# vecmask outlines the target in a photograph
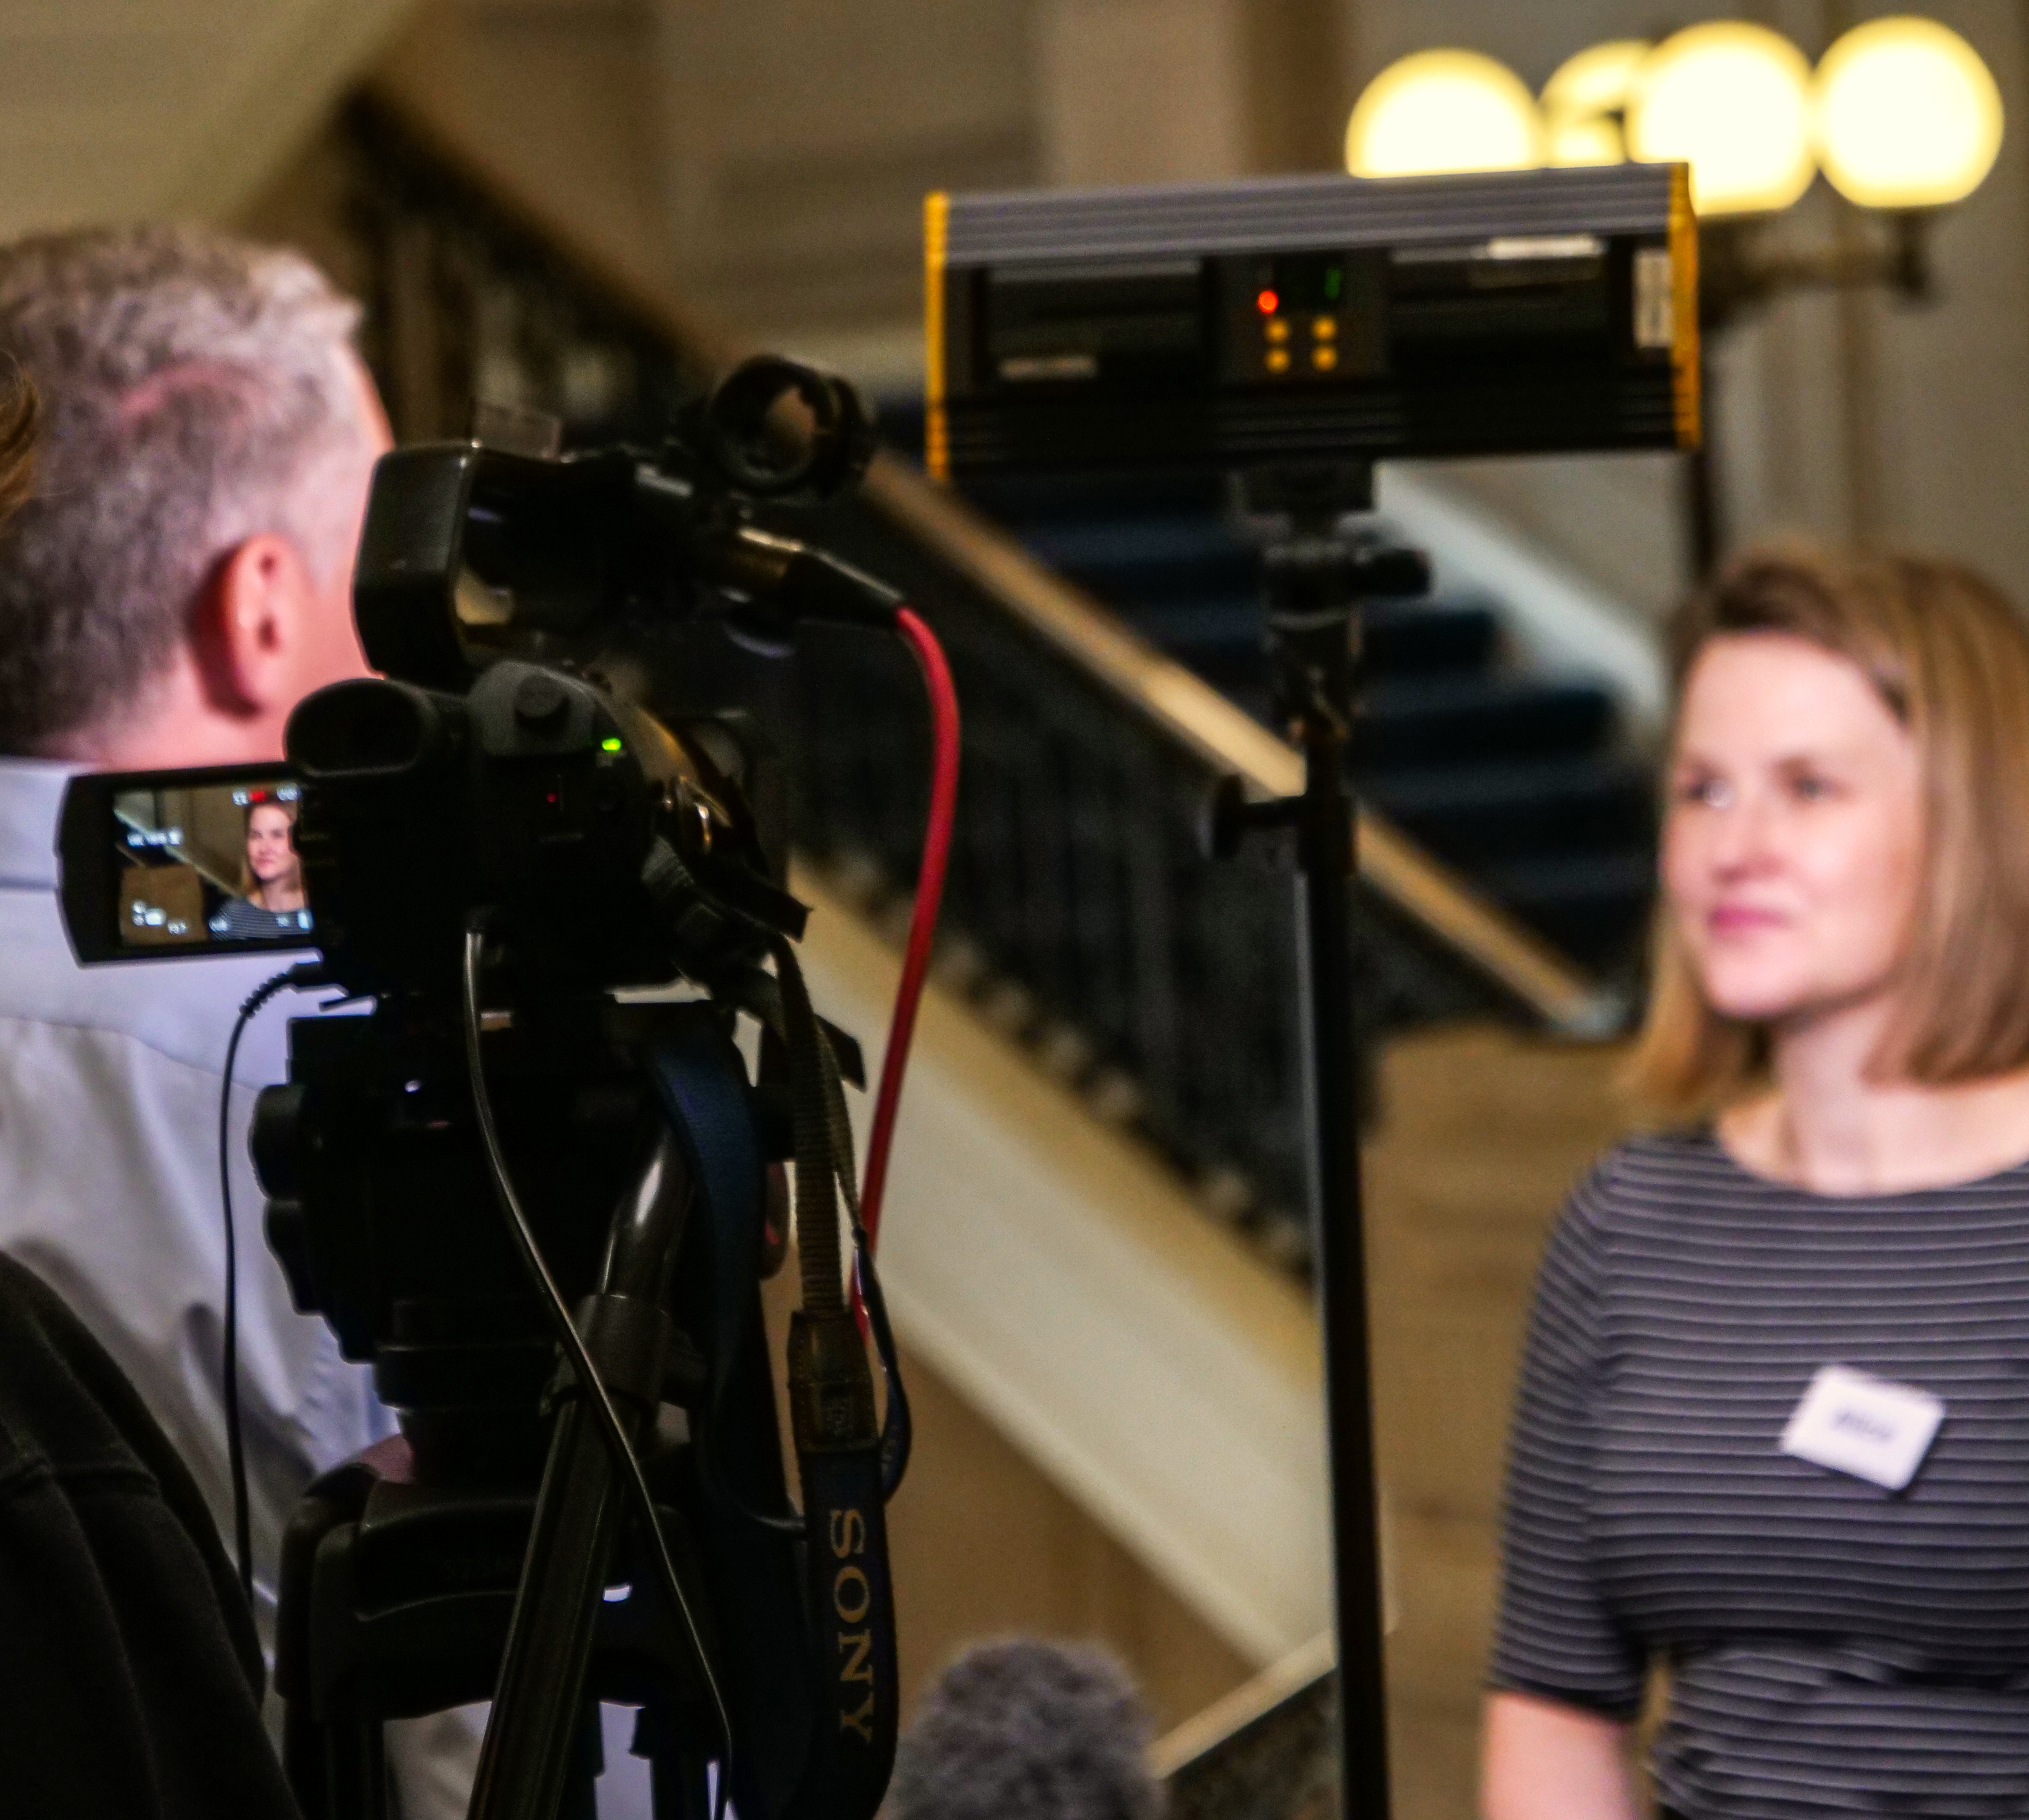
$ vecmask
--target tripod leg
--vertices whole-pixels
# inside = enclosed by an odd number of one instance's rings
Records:
[[[569,1781],[596,1614],[622,1525],[625,1494],[621,1471],[584,1398],[573,1396],[557,1414],[469,1811],[473,1820],[552,1820]],[[664,1293],[688,1203],[689,1181],[676,1139],[665,1131],[614,1218],[599,1294],[589,1306],[594,1320],[602,1303],[636,1299],[654,1307]],[[621,1423],[639,1432],[651,1418],[655,1382],[622,1393]]]
[[[365,1714],[351,1720],[339,1719],[325,1729],[325,1811],[330,1820],[391,1820],[388,1777],[383,1725],[377,1716]]]
[[[332,1820],[329,1806],[332,1778],[329,1759],[330,1730],[312,1717],[306,1703],[298,1700],[285,1702],[284,1756],[285,1771],[292,1792],[306,1820]]]
[[[556,1820],[597,1820],[596,1783],[604,1767],[600,1707],[596,1699],[584,1702],[572,1763]]]
[[[710,1820],[710,1803],[707,1755],[688,1738],[684,1730],[666,1707],[654,1703],[643,1707],[636,1722],[632,1754],[647,1759],[651,1765],[652,1820]]]

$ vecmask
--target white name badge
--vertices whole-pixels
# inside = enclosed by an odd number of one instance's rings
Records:
[[[1927,1453],[1946,1414],[1942,1401],[1921,1390],[1875,1377],[1842,1366],[1830,1365],[1819,1368],[1782,1434],[1779,1448],[1784,1453],[1897,1492],[1907,1486]]]

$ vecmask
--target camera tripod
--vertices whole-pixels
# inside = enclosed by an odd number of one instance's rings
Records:
[[[640,1707],[635,1751],[650,1760],[658,1820],[699,1820],[710,1811],[699,1740],[715,1737],[695,1651],[634,1540],[625,1557],[617,1552],[621,1512],[615,1467],[577,1395],[561,1396],[539,1488],[481,1473],[434,1483],[406,1438],[389,1441],[318,1480],[297,1508],[284,1542],[277,1656],[277,1687],[289,1703],[286,1746],[289,1776],[306,1813],[338,1820],[382,1820],[388,1811],[383,1721],[491,1699],[488,1773],[475,1797],[475,1814],[592,1820],[599,1759],[598,1703],[608,1699]],[[613,1215],[599,1288],[581,1312],[607,1384],[626,1398],[638,1434],[661,1397],[654,1336],[639,1332],[662,1298],[691,1199],[689,1173],[674,1136],[664,1134]],[[658,1511],[668,1538],[690,1569],[689,1597],[703,1598],[680,1510]]]
[[[1333,1504],[1334,1618],[1342,1811],[1348,1820],[1387,1820],[1390,1796],[1358,1107],[1360,1101],[1354,896],[1356,813],[1347,779],[1361,600],[1422,595],[1430,579],[1426,558],[1348,529],[1347,518],[1373,508],[1372,467],[1356,462],[1252,469],[1236,476],[1235,503],[1263,542],[1267,637],[1277,714],[1304,757],[1304,788],[1297,797],[1250,803],[1229,782],[1214,805],[1213,851],[1230,857],[1252,832],[1293,830],[1298,865],[1308,1200],[1325,1364],[1326,1406]]]
[[[388,1811],[384,1722],[493,1700],[472,1811],[478,1820],[592,1820],[601,1700],[639,1707],[633,1751],[649,1761],[657,1820],[707,1820],[727,1792],[749,1814],[824,1815],[837,1760],[825,1757],[823,1693],[810,1665],[819,1631],[799,1590],[806,1570],[792,1526],[759,1299],[767,1092],[750,1089],[721,1006],[703,1003],[541,1007],[488,1037],[502,1125],[555,1275],[577,1292],[577,1327],[645,1466],[680,1596],[667,1596],[638,1523],[628,1529],[619,1465],[519,1284],[451,1097],[460,1078],[438,1030],[405,1021],[400,1008],[293,1029],[291,1085],[264,1095],[255,1136],[271,1238],[302,1299],[322,1307],[352,1351],[370,1350],[382,1398],[402,1411],[404,1434],[319,1479],[297,1508],[284,1544],[276,1684],[287,1703],[285,1765],[308,1820],[384,1820]],[[892,1729],[892,1645],[879,1499],[857,1514],[870,1634],[863,1705]],[[670,1404],[684,1410],[690,1444],[655,1444],[656,1414]]]

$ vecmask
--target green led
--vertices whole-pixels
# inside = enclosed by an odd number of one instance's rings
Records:
[[[1340,298],[1342,283],[1342,271],[1337,268],[1330,268],[1326,273],[1324,281],[1324,294],[1328,300],[1335,302]]]
[[[609,753],[620,753],[625,750],[623,739],[618,736],[607,736],[601,741],[601,750]]]

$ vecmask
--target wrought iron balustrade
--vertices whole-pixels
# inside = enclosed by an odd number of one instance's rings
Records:
[[[1299,1034],[1291,877],[1270,855],[1219,864],[1202,854],[1199,827],[1212,785],[1236,774],[1259,793],[1293,789],[1300,770],[1291,750],[890,454],[859,496],[794,523],[907,591],[949,648],[966,717],[965,770],[942,969],[1109,1118],[1134,1125],[1295,1265],[1304,1260]],[[507,191],[465,150],[371,98],[356,102],[338,124],[347,234],[369,296],[368,352],[404,439],[462,434],[473,398],[542,408],[563,418],[572,447],[621,439],[653,445],[673,411],[733,356],[730,340],[611,266],[562,221]],[[813,630],[792,662],[741,650],[713,628],[680,628],[657,667],[659,685],[684,710],[742,706],[786,760],[795,840],[876,913],[913,877],[926,782],[927,730],[913,673],[899,649],[855,633]],[[1611,1021],[1614,1008],[1570,966],[1370,814],[1363,825],[1363,951],[1370,1031],[1500,1008],[1579,1031]]]

